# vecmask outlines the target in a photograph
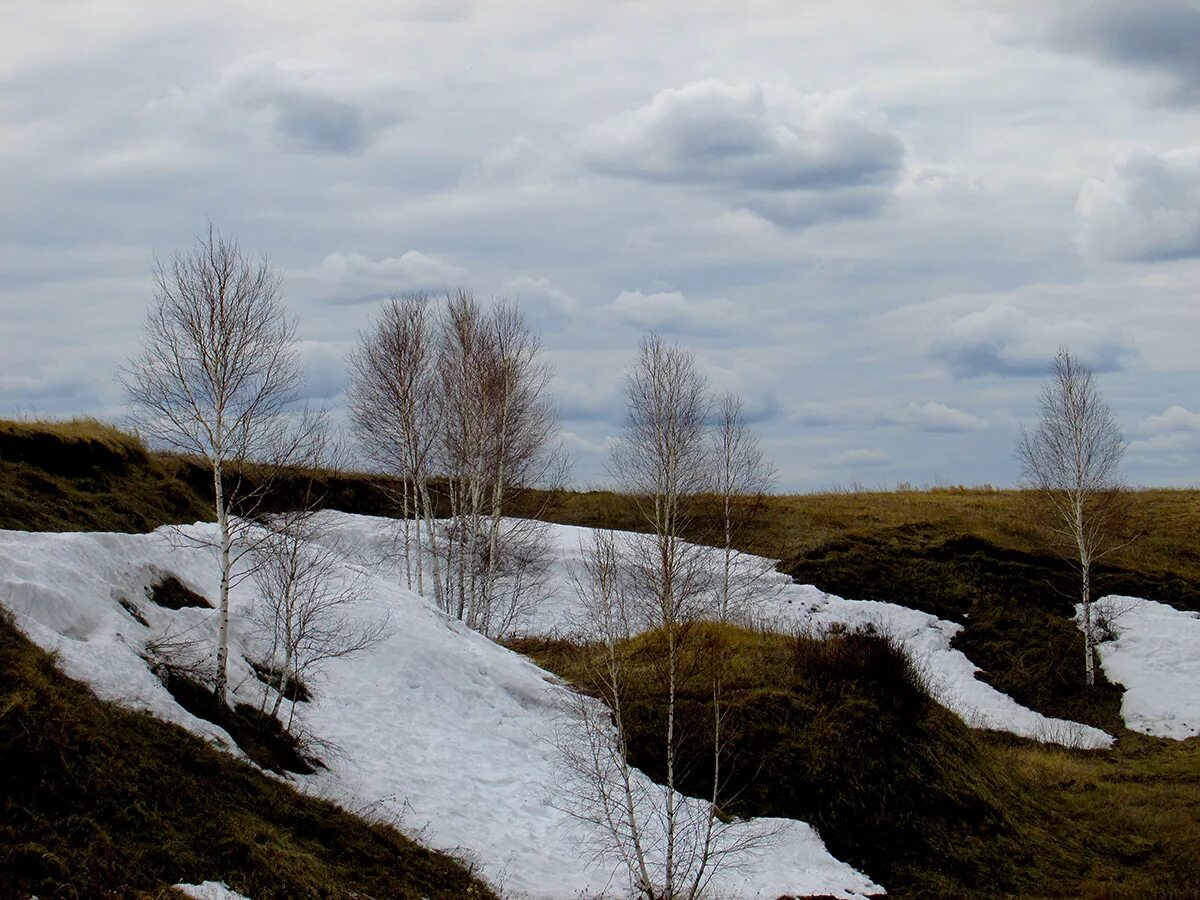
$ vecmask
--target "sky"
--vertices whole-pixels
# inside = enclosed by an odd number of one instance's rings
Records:
[[[208,222],[273,263],[297,320],[310,402],[341,410],[346,356],[389,293],[457,287],[517,301],[541,333],[576,486],[606,485],[608,448],[621,431],[621,375],[648,329],[691,349],[715,389],[739,391],[784,489],[1016,483],[1015,441],[1021,423],[1032,423],[1053,352],[1064,344],[1091,366],[1130,443],[1122,474],[1133,485],[1197,485],[1200,432],[1200,1],[857,0],[394,2],[0,2],[0,416],[125,415],[116,369],[134,352],[152,290],[153,259],[191,246]]]

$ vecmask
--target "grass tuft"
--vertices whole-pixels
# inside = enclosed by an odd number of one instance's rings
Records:
[[[177,610],[187,607],[213,609],[213,605],[207,598],[188,587],[173,575],[165,575],[146,588],[146,595],[149,600],[159,606],[168,609]]]

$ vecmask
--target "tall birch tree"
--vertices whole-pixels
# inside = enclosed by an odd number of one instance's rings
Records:
[[[387,301],[375,325],[349,359],[353,377],[349,394],[352,420],[369,459],[400,481],[402,532],[406,561],[415,561],[417,590],[425,590],[424,559],[431,561],[433,593],[442,611],[487,634],[499,634],[513,627],[539,595],[547,567],[544,526],[534,516],[523,520],[504,517],[514,500],[530,487],[558,487],[565,477],[565,460],[555,440],[557,422],[549,396],[550,371],[541,359],[540,340],[516,306],[502,300],[485,307],[467,289],[457,289],[436,306],[421,294]],[[444,518],[436,521],[432,483],[438,485]]]
[[[733,548],[752,515],[774,483],[775,472],[764,455],[758,438],[746,420],[742,399],[734,393],[726,393],[717,398],[711,435],[712,469],[712,490],[720,507],[720,527],[721,570],[717,587],[717,615],[723,622],[744,612],[753,595],[768,588],[768,576],[774,573],[774,565],[768,560],[739,555]]]
[[[348,359],[352,379],[347,393],[351,419],[360,444],[369,460],[398,481],[403,555],[410,589],[415,571],[417,592],[425,591],[425,560],[433,569],[431,581],[440,606],[442,585],[439,568],[439,552],[434,524],[435,512],[429,484],[439,435],[435,321],[427,295],[411,292],[385,301],[374,324]]]
[[[638,886],[649,896],[668,898],[692,895],[679,880],[689,878],[697,885],[704,881],[703,872],[692,872],[686,862],[693,854],[679,838],[696,830],[681,813],[677,783],[680,736],[675,725],[681,646],[687,627],[703,614],[712,571],[701,550],[684,539],[702,494],[711,486],[711,458],[706,430],[711,404],[706,380],[698,371],[691,353],[652,334],[642,340],[635,363],[626,378],[624,432],[611,457],[613,478],[632,499],[648,533],[643,546],[633,548],[628,559],[633,607],[625,606],[637,626],[660,631],[666,649],[662,665],[666,709],[663,742],[665,781],[661,788],[663,835],[660,869],[653,883]],[[715,803],[709,807],[708,826],[713,826],[718,818]]]
[[[1121,430],[1102,397],[1093,372],[1063,347],[1055,357],[1050,380],[1041,391],[1039,420],[1031,432],[1022,427],[1016,450],[1025,485],[1037,494],[1041,520],[1059,550],[1075,564],[1079,575],[1079,594],[1083,629],[1086,685],[1095,683],[1095,654],[1096,634],[1092,611],[1092,576],[1094,564],[1120,546],[1113,529],[1124,498],[1118,469],[1127,445]]]
[[[255,500],[261,498],[265,487],[262,478],[251,491],[240,476],[247,462],[284,461],[303,441],[284,413],[297,397],[303,378],[294,353],[295,323],[287,314],[282,301],[280,279],[266,260],[249,258],[235,241],[209,227],[191,250],[176,252],[169,261],[157,260],[154,272],[154,298],[146,320],[141,347],[120,375],[134,409],[134,424],[141,434],[161,446],[204,459],[212,471],[215,512],[219,534],[220,584],[218,642],[215,669],[215,692],[220,702],[226,702],[229,637],[229,590],[238,556],[236,539]]]

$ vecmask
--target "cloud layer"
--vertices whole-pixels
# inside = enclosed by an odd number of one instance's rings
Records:
[[[748,209],[782,226],[801,227],[841,217],[868,215],[885,204],[904,164],[904,146],[882,113],[851,93],[779,96],[758,84],[735,85],[709,79],[658,92],[649,103],[591,128],[586,135],[587,156],[598,172],[656,184],[688,185],[733,206]]]
[[[1118,0],[1096,0],[1086,3],[1077,3],[1052,26],[1051,35],[1054,42],[1064,49],[1087,54],[1103,61],[1162,74],[1168,79],[1168,98],[1176,102],[1190,104],[1200,103],[1200,55],[1195,48],[1200,47],[1200,7],[1190,0],[1144,0],[1135,4]]]
[[[693,350],[715,389],[740,392],[787,489],[819,488],[869,474],[872,483],[1010,483],[1015,476],[1011,445],[1019,424],[1036,414],[1037,387],[1060,343],[1090,362],[1131,439],[1130,482],[1190,483],[1200,440],[1190,429],[1200,390],[1200,178],[1195,115],[1200,98],[1195,3],[1074,0],[1058,4],[932,0],[924,6],[867,0],[828,5],[767,1],[746,6],[666,0],[637,4],[360,3],[156,5],[103,0],[86,5],[28,4],[0,33],[5,69],[0,102],[0,413],[123,416],[125,400],[110,374],[133,350],[151,290],[153,256],[188,247],[209,220],[273,262],[299,325],[309,398],[338,412],[344,402],[342,361],[389,293],[468,285],[483,299],[514,297],[540,331],[579,484],[604,483],[607,451],[621,428],[621,377],[644,330],[654,328]]]

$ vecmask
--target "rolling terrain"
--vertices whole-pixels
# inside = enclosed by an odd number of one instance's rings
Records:
[[[1069,570],[1040,546],[1019,491],[945,490],[765,497],[739,549],[779,559],[781,571],[834,595],[895,603],[963,624],[952,643],[982,669],[979,677],[1039,713],[1083,722],[1118,736],[1112,748],[1083,753],[968,727],[937,705],[885,641],[851,634],[824,643],[715,628],[710,640],[740,661],[734,691],[741,758],[738,814],[801,817],[816,824],[832,852],[884,885],[892,896],[1190,897],[1200,879],[1193,847],[1200,845],[1200,739],[1168,740],[1129,732],[1121,717],[1121,687],[1104,681],[1090,692],[1083,687],[1080,642],[1073,621]],[[0,423],[0,528],[38,531],[108,530],[141,533],[160,525],[208,518],[207,472],[191,460],[148,452],[137,440],[98,423]],[[140,855],[128,860],[118,854],[138,834],[135,822],[93,811],[86,780],[55,767],[96,741],[98,731],[136,735],[173,727],[93,700],[67,703],[70,710],[99,707],[66,725],[35,717],[64,708],[45,699],[56,691],[81,692],[6,623],[6,683],[5,747],[35,774],[21,798],[24,817],[10,817],[0,853],[43,878],[69,883],[74,871],[113,872],[71,852],[79,833],[46,823],[94,817],[94,832],[129,874],[123,888],[143,890],[206,873],[168,872]],[[1127,529],[1137,539],[1104,569],[1098,591],[1150,598],[1184,610],[1200,606],[1200,556],[1195,539],[1200,493],[1185,491],[1137,491]],[[524,500],[557,523],[636,530],[637,523],[619,497],[603,492],[566,492]],[[387,494],[365,475],[304,473],[320,482],[329,507],[379,515],[389,510]],[[586,647],[529,637],[512,646],[586,690]],[[198,816],[176,797],[153,827],[179,831]],[[470,877],[451,864],[435,876],[449,897]],[[112,752],[155,766],[151,739]],[[54,750],[26,748],[31,733],[59,735]],[[30,860],[64,860],[59,875],[37,869]],[[702,543],[711,531],[701,516],[691,537]],[[704,716],[703,697],[690,700],[693,716]],[[653,774],[652,756],[639,760],[636,742],[630,753]],[[653,655],[650,634],[633,650]],[[242,861],[248,872],[263,863],[252,854]],[[97,723],[125,716],[119,729]],[[219,754],[197,741],[194,753]]]

